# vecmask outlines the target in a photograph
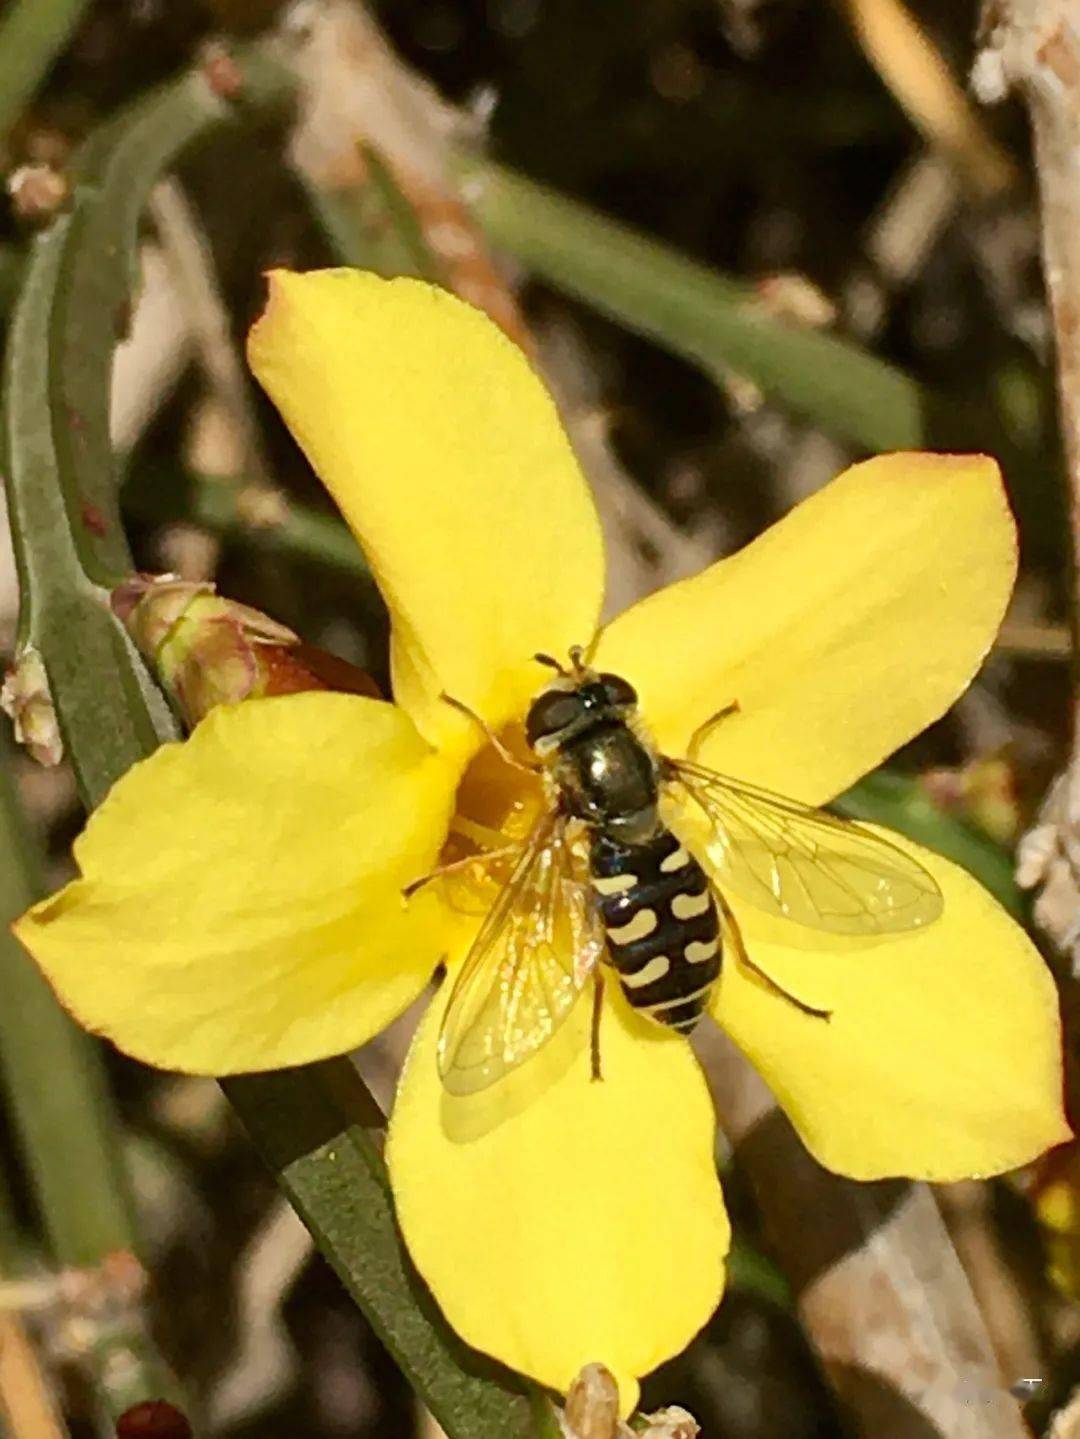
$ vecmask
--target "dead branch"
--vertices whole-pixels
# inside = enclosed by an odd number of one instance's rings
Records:
[[[1072,0],[991,0],[983,10],[983,45],[972,76],[979,97],[990,103],[1012,90],[1023,96],[1030,111],[1041,212],[1044,269],[1056,343],[1061,423],[1065,449],[1074,578],[1080,571],[1080,17]],[[1066,772],[1049,795],[1038,825],[1021,846],[1019,881],[1042,889],[1035,919],[1070,963],[1074,978],[1080,975],[1080,688],[1074,690],[1072,750]],[[1074,582],[1072,625],[1074,657],[1080,652],[1080,595]]]
[[[927,1185],[904,1181],[860,1183],[831,1174],[812,1160],[762,1080],[726,1038],[713,1030],[697,1041],[725,1130],[752,1185],[775,1253],[794,1291],[802,1323],[856,1433],[874,1439],[1023,1439],[1028,1433],[1016,1401],[1006,1390],[978,1304]]]

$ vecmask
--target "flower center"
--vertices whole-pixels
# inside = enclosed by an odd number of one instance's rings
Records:
[[[491,742],[484,746],[469,764],[458,788],[455,811],[438,864],[447,871],[439,878],[445,899],[454,908],[467,913],[485,913],[511,873],[518,849],[547,802],[542,777],[523,767],[535,763],[520,724],[512,724],[498,736],[503,748],[520,763],[510,763]]]

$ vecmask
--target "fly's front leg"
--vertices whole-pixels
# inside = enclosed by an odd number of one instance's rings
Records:
[[[521,847],[520,843],[512,843],[474,854],[437,867],[402,888],[402,896],[407,900],[431,882],[449,875],[461,872],[473,867],[481,867],[496,860],[520,853]]]
[[[727,717],[740,711],[741,707],[738,700],[733,700],[696,727],[692,733],[688,742],[686,752],[687,758],[692,761],[696,760],[702,746],[714,728],[720,724]]]
[[[602,1080],[600,1048],[600,1030],[604,989],[604,979],[599,967],[594,970],[594,984],[591,1029],[591,1077],[594,1082]]]
[[[440,693],[439,699],[472,721],[484,734],[489,742],[506,764],[530,774],[539,773],[542,767],[537,764],[523,761],[512,753],[484,719],[463,702],[444,692]]]

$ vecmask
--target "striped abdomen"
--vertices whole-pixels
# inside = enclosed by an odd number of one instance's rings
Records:
[[[693,1028],[705,1007],[710,989],[720,970],[720,938],[717,911],[704,871],[670,831],[661,828],[653,838],[639,845],[625,845],[601,833],[594,833],[590,857],[592,880],[606,934],[610,962],[618,973],[629,1003],[646,1017],[687,1034]]]

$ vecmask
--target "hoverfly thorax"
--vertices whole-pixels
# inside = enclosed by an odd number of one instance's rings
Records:
[[[618,675],[585,672],[560,677],[534,700],[526,717],[526,737],[530,747],[547,768],[566,813],[592,826],[600,826],[630,843],[641,842],[652,836],[658,827],[659,769],[656,757],[634,728],[638,697],[632,686]]]

